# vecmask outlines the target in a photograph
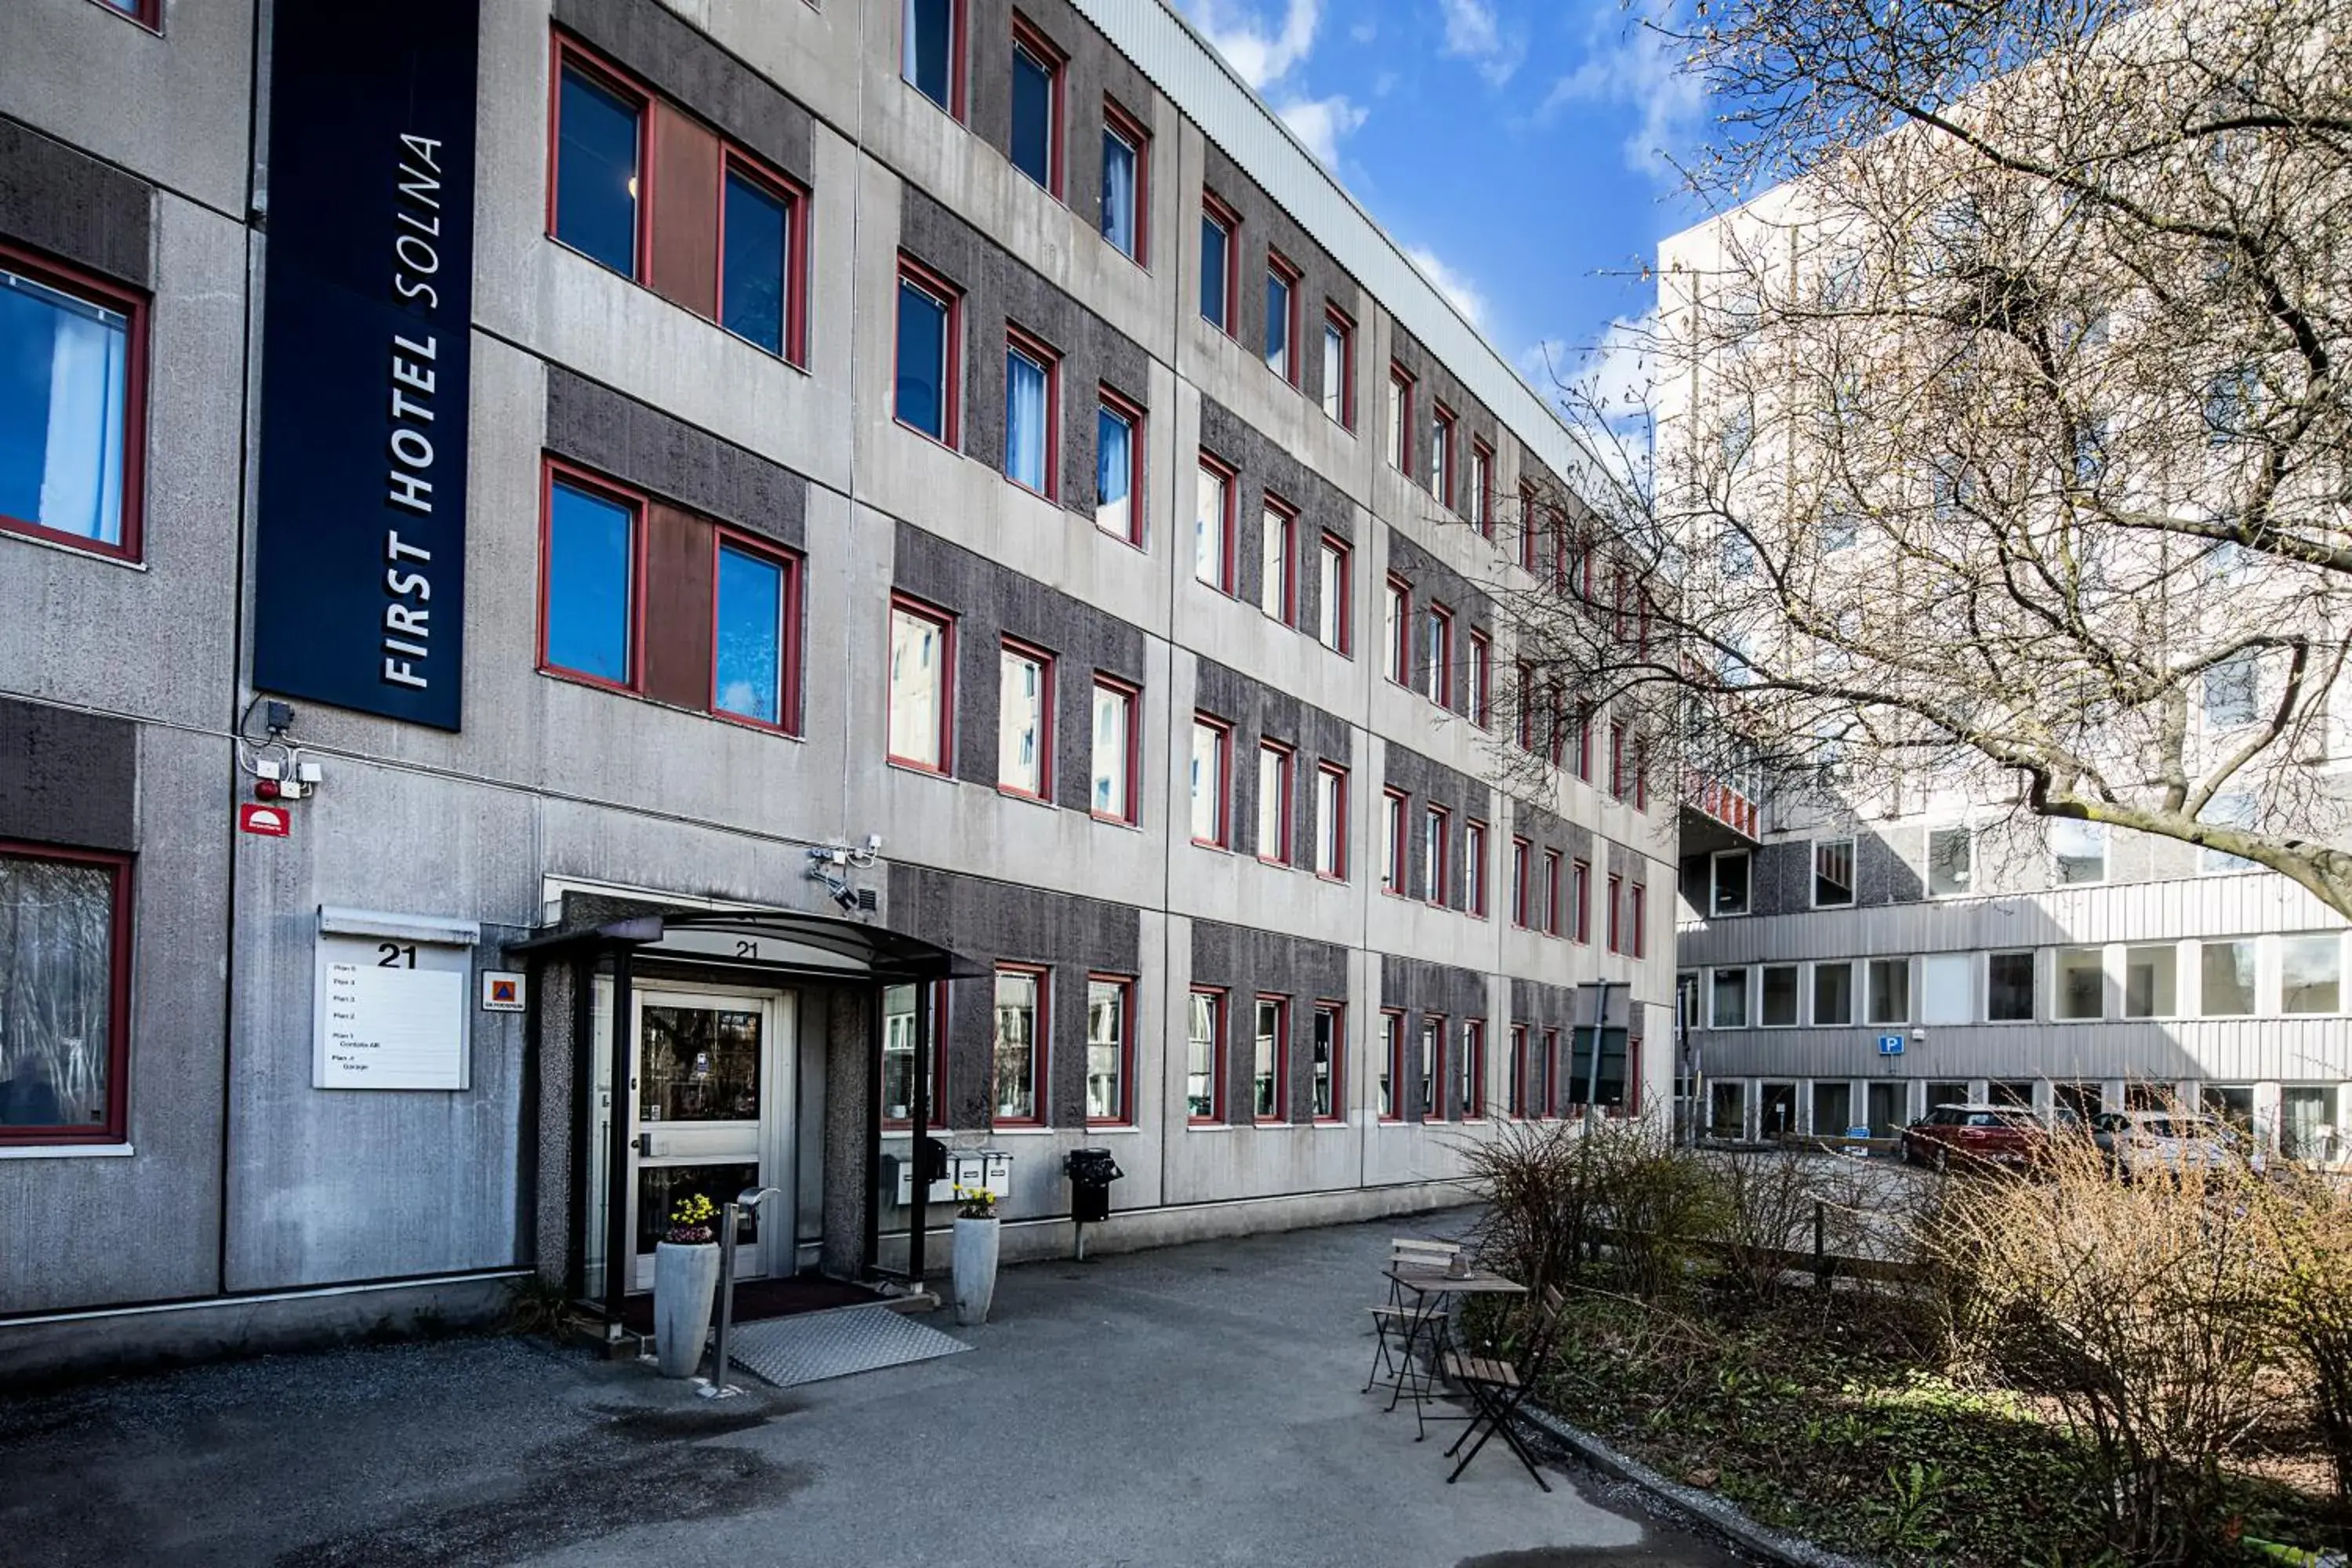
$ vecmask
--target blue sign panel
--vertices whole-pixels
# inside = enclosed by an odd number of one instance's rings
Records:
[[[1903,1056],[1905,1048],[1905,1037],[1899,1035],[1885,1035],[1878,1037],[1878,1053],[1884,1057]]]
[[[272,692],[452,731],[460,727],[478,0],[315,0],[276,6],[271,56],[255,645],[255,684]]]

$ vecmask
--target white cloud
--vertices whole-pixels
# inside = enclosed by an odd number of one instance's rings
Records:
[[[1489,309],[1486,298],[1470,279],[1452,268],[1425,247],[1409,247],[1406,253],[1430,281],[1473,325],[1483,331]]]
[[[1290,130],[1323,163],[1336,171],[1339,163],[1339,142],[1362,125],[1369,112],[1340,94],[1318,100],[1295,100],[1276,103],[1276,111]]]
[[[1252,88],[1262,90],[1284,77],[1311,51],[1320,20],[1321,0],[1286,0],[1278,22],[1272,25],[1255,8],[1234,0],[1186,0],[1184,6],[1201,31]]]
[[[1364,45],[1373,42],[1378,35],[1378,25],[1374,18],[1367,16],[1355,24],[1350,30],[1350,37],[1356,44]]]
[[[1561,407],[1601,470],[1619,482],[1636,482],[1646,473],[1651,457],[1651,416],[1661,371],[1652,348],[1657,325],[1654,313],[1615,319],[1598,342],[1580,346],[1559,339],[1541,340],[1519,355],[1519,369],[1534,388]]]
[[[1492,85],[1499,87],[1508,80],[1525,58],[1526,40],[1520,34],[1505,32],[1489,0],[1440,0],[1445,33],[1444,54],[1471,61]]]
[[[1587,38],[1587,54],[1575,70],[1557,79],[1538,112],[1538,120],[1549,120],[1573,103],[1638,110],[1639,119],[1620,146],[1626,167],[1669,184],[1675,178],[1669,158],[1691,149],[1703,135],[1706,101],[1703,82],[1682,70],[1671,40],[1609,5],[1594,13]]]

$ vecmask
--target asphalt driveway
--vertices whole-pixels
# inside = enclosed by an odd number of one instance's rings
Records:
[[[635,1364],[609,1364],[535,1341],[477,1340],[353,1350],[192,1370],[0,1405],[0,1559],[22,1568],[121,1563],[346,1568],[475,1565],[911,1564],[925,1568],[1346,1565],[1349,1568],[1728,1568],[1738,1558],[1659,1524],[1586,1472],[1557,1469],[1541,1494],[1498,1442],[1452,1488],[1439,1451],[1452,1433],[1416,1444],[1410,1416],[1360,1393],[1370,1342],[1363,1336],[1391,1222],[1008,1270],[991,1325],[963,1331],[973,1352],[794,1390],[709,1403]]]

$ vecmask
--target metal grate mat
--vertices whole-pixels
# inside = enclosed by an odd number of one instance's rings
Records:
[[[792,1316],[733,1328],[730,1360],[737,1366],[778,1387],[789,1387],[964,1352],[972,1347],[881,1303]]]

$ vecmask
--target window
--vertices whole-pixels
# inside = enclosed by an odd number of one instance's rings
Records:
[[[1007,638],[1001,648],[1000,737],[1000,789],[1040,800],[1050,799],[1053,700],[1053,661],[1051,656]]]
[[[1044,1044],[1038,1033],[1038,1019],[1045,1015],[1045,970],[1036,968],[1000,966],[995,978],[993,1051],[994,1091],[993,1121],[997,1124],[1040,1124],[1044,1121],[1043,1087],[1049,1079],[1043,1062]]]
[[[2282,1012],[2288,1015],[2335,1014],[2341,1011],[2342,939],[2336,934],[2285,936],[2280,939]]]
[[[1443,906],[1448,903],[1449,879],[1449,813],[1443,808],[1432,805],[1425,807],[1423,826],[1423,898],[1430,904]]]
[[[1956,896],[1970,891],[1972,874],[1972,834],[1968,827],[1957,826],[1931,830],[1927,836],[1928,890],[1931,896]]]
[[[1344,656],[1352,652],[1350,601],[1351,586],[1349,565],[1350,551],[1345,542],[1328,534],[1322,535],[1318,548],[1318,640],[1328,648]]]
[[[1257,787],[1257,856],[1264,862],[1286,866],[1291,861],[1293,820],[1292,794],[1294,757],[1290,749],[1276,742],[1262,742],[1258,761]]]
[[[2256,717],[2257,691],[2257,664],[2252,652],[2241,652],[2206,669],[2202,677],[2202,703],[2206,725],[2218,730],[2251,724]]]
[[[1137,808],[1140,729],[1138,719],[1139,694],[1132,686],[1098,677],[1094,687],[1092,763],[1090,809],[1094,816],[1107,821],[1133,824],[1138,820]]]
[[[0,927],[9,937],[0,947],[0,995],[7,1010],[0,1036],[0,1148],[22,1144],[121,1143],[127,1139],[128,969],[131,942],[131,861],[124,856],[0,844]]]
[[[64,271],[34,265],[0,247],[0,364],[8,367],[0,382],[0,528],[135,559],[140,551],[141,500],[136,481],[142,450],[145,306],[139,298]]]
[[[2105,983],[2102,949],[2092,947],[2059,949],[2055,955],[2055,1017],[2067,1021],[2096,1020],[2105,1017]]]
[[[1412,427],[1412,378],[1400,366],[1392,365],[1388,387],[1386,456],[1391,466],[1410,476],[1412,457],[1410,433]]]
[[[1285,625],[1295,625],[1297,611],[1294,569],[1294,517],[1287,510],[1270,499],[1262,518],[1260,606],[1265,615]]]
[[[1635,884],[1629,890],[1628,920],[1630,928],[1629,955],[1638,959],[1646,956],[1646,885]]]
[[[1484,1020],[1473,1018],[1464,1023],[1462,1058],[1459,1064],[1457,1101],[1461,1117],[1465,1120],[1482,1120],[1486,1114],[1485,1091],[1486,1079],[1486,1025]]]
[[[1816,840],[1812,847],[1813,874],[1813,907],[1822,909],[1849,907],[1856,901],[1853,870],[1855,842],[1852,837]]]
[[[646,100],[576,58],[563,59],[558,97],[552,233],[562,243],[627,278],[641,275],[640,168]]]
[[[1534,574],[1538,569],[1540,539],[1542,534],[1542,518],[1535,489],[1531,483],[1522,481],[1518,493],[1519,524],[1519,563],[1523,570]]]
[[[1530,884],[1532,847],[1529,839],[1515,836],[1511,842],[1511,859],[1509,890],[1511,924],[1525,930],[1530,926],[1531,889]]]
[[[1492,488],[1493,450],[1482,440],[1474,443],[1469,473],[1468,516],[1480,536],[1490,539],[1494,536],[1495,523]]]
[[[1990,1021],[2029,1021],[2036,1017],[2034,992],[2034,955],[2032,952],[1990,953],[1988,960],[1987,1018]]]
[[[1105,100],[1100,229],[1105,239],[1124,255],[1140,265],[1147,261],[1144,246],[1149,174],[1149,141],[1139,123],[1114,104]]]
[[[1086,1105],[1089,1125],[1122,1125],[1133,1120],[1129,1093],[1132,982],[1124,978],[1097,975],[1089,977],[1088,993]]]
[[[1453,616],[1444,607],[1433,605],[1426,610],[1423,620],[1423,647],[1424,694],[1440,707],[1451,707],[1451,659],[1453,638]]]
[[[1189,781],[1192,842],[1213,847],[1225,847],[1229,841],[1229,809],[1232,731],[1228,724],[1197,713],[1193,724]]]
[[[1634,808],[1639,812],[1646,812],[1648,808],[1648,752],[1646,740],[1637,739],[1633,745],[1633,797]]]
[[[1475,918],[1485,919],[1488,912],[1486,848],[1487,828],[1485,823],[1471,821],[1465,824],[1463,852],[1465,870],[1465,908]]]
[[[902,0],[902,78],[940,108],[960,119],[962,113],[961,26],[961,0]]]
[[[1443,1068],[1443,1042],[1444,1021],[1442,1017],[1424,1015],[1422,1027],[1420,1104],[1423,1121],[1444,1120],[1442,1103]]]
[[[2056,881],[2061,885],[2079,885],[2097,883],[2105,880],[2106,842],[2105,825],[2060,818],[2050,824],[2050,841],[2054,859]]]
[[[1507,1091],[1508,1115],[1516,1119],[1524,1119],[1531,1115],[1535,1100],[1535,1085],[1531,1078],[1532,1065],[1528,1052],[1528,1026],[1516,1023],[1509,1026],[1507,1037]]]
[[[1057,199],[1063,191],[1062,103],[1064,77],[1062,58],[1045,37],[1015,16],[1012,48],[1010,153],[1014,166]]]
[[[2198,819],[2203,822],[2250,833],[2255,830],[2259,822],[2258,804],[2252,793],[2233,792],[2212,796]],[[2200,870],[2205,872],[2235,872],[2252,868],[2255,863],[2242,857],[2206,845],[2200,852]]]
[[[1299,272],[1277,254],[1268,254],[1265,328],[1265,363],[1271,371],[1286,382],[1296,384],[1299,374],[1297,343],[1298,326],[1297,292]]]
[[[952,622],[945,615],[907,600],[894,599],[890,614],[890,658],[887,700],[887,752],[889,761],[940,773],[949,771],[952,746]]]
[[[1817,1026],[1846,1026],[1853,1023],[1853,965],[1849,962],[1815,963],[1812,970],[1812,1002],[1811,1023]]]
[[[1329,764],[1320,764],[1317,773],[1316,870],[1320,877],[1343,881],[1347,879],[1348,774],[1344,769]]]
[[[1234,330],[1232,307],[1237,289],[1234,237],[1238,226],[1236,216],[1212,195],[1203,191],[1201,226],[1201,314],[1207,322],[1230,335]]]
[[[1612,723],[1609,728],[1610,792],[1613,798],[1623,801],[1629,794],[1624,727],[1621,724]]]
[[[885,1126],[906,1126],[911,1124],[916,1073],[919,989],[913,984],[888,986],[884,993],[883,1118]],[[935,984],[929,990],[929,1029],[925,1058],[931,1079],[927,1096],[926,1126],[942,1126],[946,1113],[946,1052],[941,1047],[947,995],[945,983]]]
[[[1456,422],[1454,414],[1441,405],[1433,405],[1431,455],[1428,477],[1433,496],[1444,506],[1452,508],[1455,505],[1454,484],[1454,439]]]
[[[1402,897],[1405,889],[1406,824],[1407,796],[1400,792],[1390,790],[1384,792],[1382,830],[1381,891]]]
[[[1317,1121],[1336,1121],[1343,1119],[1340,1077],[1346,1047],[1343,1006],[1337,1003],[1320,1003],[1315,1007],[1310,1067],[1310,1114]]]
[[[728,331],[777,356],[800,363],[806,356],[793,282],[803,274],[804,249],[797,196],[781,190],[730,156],[726,175],[721,222],[722,250],[719,283],[719,321]]]
[[[1412,686],[1412,654],[1410,634],[1411,597],[1410,588],[1402,579],[1392,576],[1387,580],[1385,590],[1385,629],[1389,679],[1402,685]]]
[[[894,416],[898,422],[952,447],[958,444],[958,363],[960,339],[960,297],[939,279],[902,258],[898,287]]]
[[[1259,1123],[1277,1123],[1288,1121],[1286,1061],[1288,1035],[1288,1002],[1283,998],[1260,996],[1256,1001],[1253,1074],[1253,1119]]]
[[[2254,943],[2249,940],[2210,941],[2200,943],[2200,1016],[2206,1017],[2245,1016],[2254,1013]]]
[[[1469,687],[1468,697],[1468,716],[1481,728],[1491,728],[1492,660],[1491,642],[1484,633],[1474,630],[1469,637],[1467,671]]]
[[[2124,1016],[2132,1019],[2171,1017],[2177,1016],[2179,952],[2173,944],[2126,947],[2125,954]]]
[[[1745,968],[1719,968],[1711,972],[1709,1026],[1716,1028],[1743,1028],[1748,1026],[1748,973]]]
[[[1711,888],[1708,910],[1711,916],[1718,917],[1745,915],[1749,912],[1750,854],[1748,850],[1718,851],[1711,857]]]
[[[1974,1023],[1979,1019],[1975,998],[1976,982],[1982,966],[1974,954],[1960,952],[1927,954],[1920,962],[1920,992],[1919,1022],[1929,1026]]]
[[[1908,1023],[1909,1019],[1910,965],[1907,959],[1870,960],[1866,965],[1867,1022],[1872,1025]]]
[[[571,477],[551,474],[548,506],[541,668],[625,689],[635,685],[639,655],[636,582],[642,555],[641,509],[636,502]]]
[[[1229,595],[1233,591],[1233,539],[1234,531],[1234,471],[1203,455],[1200,462],[1196,502],[1194,567],[1196,580]]]
[[[1800,969],[1795,964],[1784,965],[1764,965],[1759,972],[1759,1023],[1765,1027],[1794,1026],[1799,1021]]]
[[[1622,910],[1623,884],[1622,877],[1612,875],[1606,880],[1606,930],[1607,950],[1612,952],[1624,952],[1622,927]]]
[[[716,547],[712,688],[715,712],[780,730],[796,731],[798,721],[798,574],[793,562],[714,530]]]
[[[1541,913],[1543,931],[1557,938],[1562,934],[1562,886],[1561,878],[1562,858],[1558,850],[1547,849],[1542,853]]]
[[[1058,360],[1040,342],[1016,331],[1009,333],[1006,350],[1006,424],[1004,473],[1009,479],[1049,500],[1055,494],[1058,438]]]
[[[1591,938],[1590,902],[1591,867],[1587,861],[1579,858],[1572,865],[1570,889],[1570,931],[1573,941],[1580,944],[1589,944]],[[1559,934],[1555,924],[1554,934]]]
[[[1351,432],[1355,427],[1353,337],[1353,323],[1335,309],[1328,309],[1324,326],[1322,399],[1326,416]]]
[[[1226,997],[1221,990],[1195,989],[1190,994],[1187,1070],[1187,1121],[1195,1126],[1223,1121],[1223,1067]]]
[[[1384,1010],[1382,1016],[1382,1048],[1378,1071],[1376,1093],[1377,1116],[1383,1121],[1396,1121],[1402,1118],[1400,1089],[1403,1075],[1405,1019],[1401,1011]]]
[[[1142,411],[1104,389],[1097,410],[1096,521],[1101,531],[1139,547],[1144,539]]]

